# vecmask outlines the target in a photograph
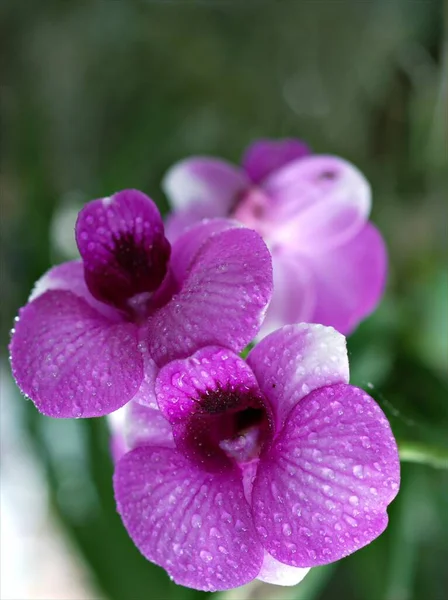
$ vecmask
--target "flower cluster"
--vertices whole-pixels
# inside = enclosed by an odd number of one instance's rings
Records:
[[[400,486],[398,452],[388,421],[372,397],[350,384],[345,338],[338,330],[349,330],[372,309],[379,296],[386,265],[380,236],[366,221],[369,205],[369,188],[359,172],[340,159],[310,156],[304,144],[290,140],[280,143],[263,142],[253,146],[245,156],[243,171],[218,161],[193,159],[173,168],[166,180],[166,188],[181,210],[168,220],[168,241],[160,214],[152,200],[137,190],[125,190],[87,204],[78,215],[75,231],[80,259],[51,268],[37,283],[27,304],[21,309],[10,344],[12,370],[18,385],[42,413],[55,418],[110,415],[115,466],[114,487],[118,511],[132,540],[147,559],[163,567],[177,583],[202,590],[225,590],[256,579],[293,586],[314,566],[332,562],[370,543],[387,527],[387,508]],[[261,339],[243,360],[239,354],[258,334]],[[305,317],[323,324],[298,323]]]

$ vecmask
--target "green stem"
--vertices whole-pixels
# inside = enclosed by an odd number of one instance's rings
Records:
[[[402,441],[397,443],[401,462],[409,462],[428,465],[435,468],[448,469],[448,448],[444,448],[428,446],[423,443]]]

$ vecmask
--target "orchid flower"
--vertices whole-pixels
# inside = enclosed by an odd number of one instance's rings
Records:
[[[267,336],[252,349],[245,361],[230,350],[217,346],[204,347],[187,358],[175,360],[160,368],[155,383],[158,409],[131,402],[113,419],[115,460],[114,488],[118,511],[131,538],[144,557],[164,568],[176,583],[201,590],[215,591],[237,587],[257,578],[270,583],[292,586],[300,581],[312,567],[330,563],[350,554],[373,541],[388,526],[387,507],[398,492],[400,473],[397,447],[387,419],[375,401],[361,389],[349,385],[349,368],[344,337],[332,328],[303,324],[284,327]]]
[[[261,140],[250,146],[244,155],[241,168],[220,159],[204,157],[188,158],[174,165],[165,176],[163,186],[173,211],[166,224],[168,238],[174,240],[184,231],[202,219],[229,216],[260,233],[268,245],[273,259],[274,293],[260,334],[264,335],[283,325],[301,322],[315,322],[334,327],[346,335],[376,308],[383,292],[387,268],[387,259],[384,243],[378,230],[368,221],[371,205],[371,191],[367,180],[357,168],[345,160],[333,156],[313,155],[304,143],[292,138],[279,141]]]
[[[257,233],[226,219],[197,225],[171,245],[165,237],[163,223],[156,205],[140,191],[124,190],[109,197],[89,202],[80,212],[76,225],[76,238],[81,258],[52,268],[37,283],[28,303],[20,311],[10,345],[12,370],[20,390],[32,400],[43,414],[54,417],[93,417],[111,413],[132,399],[149,405],[154,404],[154,380],[158,369],[173,359],[185,357],[206,345],[218,344],[238,352],[249,343],[260,327],[272,290],[272,269],[269,251]]]

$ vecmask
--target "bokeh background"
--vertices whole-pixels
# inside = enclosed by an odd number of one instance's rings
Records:
[[[105,420],[56,421],[43,417],[19,395],[9,373],[6,345],[17,308],[24,303],[35,280],[52,264],[65,260],[74,252],[73,227],[75,211],[86,201],[126,187],[137,187],[154,198],[163,212],[168,208],[159,183],[172,162],[191,154],[211,154],[237,162],[247,144],[257,137],[300,137],[317,152],[338,154],[357,164],[372,182],[374,202],[372,217],[385,236],[389,250],[390,274],[386,295],[378,310],[349,338],[352,382],[370,391],[386,413],[403,448],[402,488],[391,508],[388,531],[368,547],[334,565],[316,569],[295,589],[255,585],[226,594],[232,599],[373,600],[443,600],[448,588],[448,481],[447,472],[448,433],[447,214],[447,165],[448,47],[443,25],[447,15],[441,0],[294,1],[230,0],[159,1],[97,0],[4,0],[1,4],[2,76],[1,99],[2,127],[1,409],[2,600],[136,600],[195,599],[206,595],[178,587],[160,569],[145,561],[132,545],[116,513],[111,486],[112,467]]]

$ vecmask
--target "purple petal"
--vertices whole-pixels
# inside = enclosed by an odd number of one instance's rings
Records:
[[[281,244],[294,249],[298,253],[314,256],[348,241],[359,232],[364,225],[370,212],[371,196],[369,184],[360,171],[348,162],[336,157],[326,156],[312,156],[292,162],[273,174],[264,184],[264,191],[270,195],[277,212],[277,220],[283,221],[283,226],[278,226],[272,235],[271,243]]]
[[[83,259],[86,283],[90,291],[97,299],[121,308],[126,308],[128,301],[134,296],[155,291],[160,285],[165,276],[170,252],[170,246],[164,235],[163,225],[158,209],[151,199],[138,190],[125,190],[115,194],[111,197],[89,202],[80,213],[76,225],[76,238],[79,250]]]
[[[311,568],[301,568],[287,565],[278,561],[268,553],[265,550],[262,567],[256,578],[266,583],[285,586],[294,586],[301,582],[308,573]]]
[[[29,299],[30,302],[49,290],[66,290],[85,300],[91,306],[103,315],[113,321],[120,322],[123,320],[119,312],[114,308],[95,299],[90,292],[86,284],[84,276],[84,268],[81,260],[76,260],[63,263],[52,268],[48,271],[36,282]]]
[[[112,436],[111,450],[115,463],[125,454],[136,447],[143,446],[175,447],[171,427],[158,408],[151,408],[144,406],[133,400],[118,410],[107,416],[107,419]]]
[[[165,568],[176,583],[192,588],[209,591],[222,590],[243,585],[256,577],[262,563],[263,551],[255,532],[249,506],[244,496],[241,478],[237,471],[228,471],[224,474],[213,475],[194,466],[178,452],[168,449],[144,447],[134,450],[123,457],[117,465],[114,477],[114,487],[118,510],[129,534],[137,547],[146,558]]]
[[[149,347],[151,355],[159,366],[173,359],[186,357],[201,347],[212,345],[220,345],[238,352],[242,350],[253,338],[259,329],[272,292],[272,266],[269,251],[259,235],[255,232],[244,228],[234,228],[214,235],[202,245],[189,269],[181,289],[170,302],[158,311],[148,325]]]
[[[313,258],[313,267],[316,290],[316,305],[312,320],[326,325],[331,325],[346,335],[350,333],[360,321],[372,312],[379,302],[384,290],[387,271],[387,255],[384,242],[378,230],[371,224],[367,224],[355,238],[346,244],[329,252]]]
[[[172,208],[176,211],[183,211],[197,205],[203,217],[222,217],[228,214],[237,200],[239,195],[247,188],[250,182],[245,173],[240,169],[225,161],[207,157],[194,157],[177,162],[166,174],[162,184],[165,193],[170,201]]]
[[[259,183],[273,172],[294,160],[299,159],[311,154],[311,150],[304,142],[294,139],[286,139],[278,140],[262,139],[255,142],[248,147],[242,159],[242,164],[244,169],[252,181],[257,184]]]
[[[320,325],[301,323],[303,324],[285,326],[269,335],[256,345],[248,355],[247,360],[256,377],[261,390],[270,402],[276,418],[277,430],[281,428],[290,410],[313,390],[336,383],[349,383],[349,369],[345,338],[332,328]]]
[[[260,339],[279,328],[287,324],[293,324],[312,321],[316,301],[314,283],[310,263],[306,257],[298,257],[279,251],[274,250],[272,254],[274,285],[274,292],[259,334]]]
[[[228,350],[217,347],[208,347],[200,350],[189,358],[171,362],[160,370],[156,383],[157,401],[161,411],[172,425],[177,447],[192,459],[210,470],[223,470],[230,465],[229,451],[236,460],[246,462],[259,454],[261,446],[270,438],[272,420],[270,410],[261,394],[256,380],[251,370],[243,359]],[[250,427],[251,415],[257,414],[256,427]],[[237,436],[240,441],[244,440],[244,444],[235,443]]]
[[[174,443],[171,425],[159,410],[142,405],[137,402],[133,401],[124,406],[126,412],[123,430],[127,446],[130,450],[140,446],[174,447]]]
[[[396,495],[399,487],[399,461],[397,447],[387,419],[373,399],[362,390],[343,384],[316,389],[293,409],[284,429],[272,448],[261,458],[253,490],[253,510],[255,522],[264,547],[278,560],[297,567],[309,567],[333,562],[365,546],[382,533],[388,523],[386,508]]]
[[[175,242],[172,247],[170,266],[172,272],[179,285],[182,285],[187,275],[201,248],[209,239],[226,230],[240,228],[241,224],[234,220],[219,218],[205,219],[198,223],[196,223]]]
[[[68,291],[59,290],[45,292],[22,309],[10,345],[12,369],[18,385],[22,392],[31,398],[40,412],[51,417],[88,417],[101,416],[116,410],[130,400],[138,389],[143,377],[142,359],[137,344],[137,329],[132,323],[112,322],[94,309],[84,300]]]

